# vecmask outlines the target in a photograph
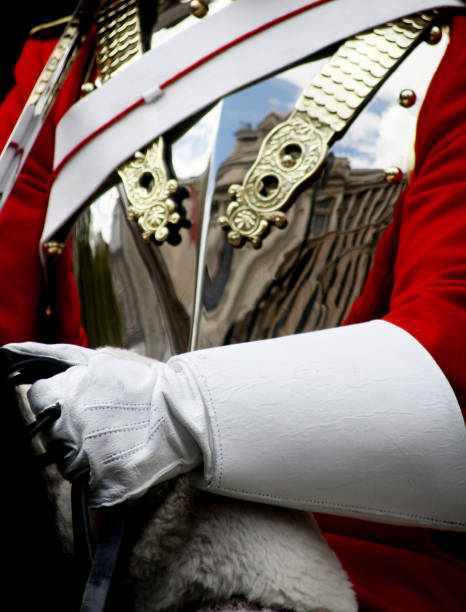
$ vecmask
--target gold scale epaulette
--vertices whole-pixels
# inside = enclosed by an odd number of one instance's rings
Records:
[[[45,39],[59,37],[63,31],[66,25],[71,19],[71,14],[58,19],[35,26],[29,31],[29,36],[33,38],[41,39]]]

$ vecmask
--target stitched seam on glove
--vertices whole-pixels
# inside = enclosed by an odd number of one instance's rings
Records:
[[[118,453],[114,453],[101,462],[106,465],[115,461],[121,458],[129,456],[136,453],[142,448],[143,448],[164,422],[164,418],[160,418],[160,419],[149,431],[148,435],[144,441],[124,451]]]
[[[86,440],[101,437],[108,434],[117,433],[125,431],[130,431],[144,429],[150,422],[149,418],[141,422],[111,428],[107,428],[99,430],[96,430],[89,434],[85,435],[83,439]]]
[[[116,409],[123,410],[127,410],[142,411],[149,410],[151,407],[148,402],[144,403],[133,403],[135,404],[127,403],[126,404],[118,403],[113,404],[110,402],[100,402],[93,404],[87,404],[83,407],[85,411],[90,410],[103,410],[107,409],[112,410]]]

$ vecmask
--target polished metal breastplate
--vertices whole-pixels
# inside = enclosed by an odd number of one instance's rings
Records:
[[[421,43],[388,79],[343,137],[332,148],[316,181],[301,191],[287,212],[287,225],[280,229],[273,227],[259,250],[246,243],[240,250],[233,247],[218,222],[230,201],[229,186],[241,182],[256,157],[263,138],[290,113],[301,91],[320,69],[325,59],[311,61],[258,83],[220,101],[199,119],[166,135],[167,159],[177,183],[185,190],[177,205],[185,221],[168,242],[144,242],[136,222],[127,220],[128,203],[123,188],[115,186],[85,209],[74,226],[73,263],[80,296],[83,322],[91,347],[106,344],[124,347],[158,359],[189,350],[332,327],[341,323],[363,286],[381,235],[391,220],[394,205],[407,182],[416,117],[430,79],[443,54],[447,37],[437,46]],[[416,100],[405,93],[411,89],[416,93]]]

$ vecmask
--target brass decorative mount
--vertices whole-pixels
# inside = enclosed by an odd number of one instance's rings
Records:
[[[327,139],[323,131],[319,130],[305,112],[294,111],[291,117],[273,128],[262,143],[257,159],[246,175],[242,185],[234,184],[230,186],[229,193],[235,198],[228,206],[226,216],[221,216],[218,221],[221,226],[230,228],[228,239],[233,246],[240,246],[247,238],[255,248],[261,247],[263,235],[267,232],[270,223],[282,228],[286,222],[286,217],[282,209],[301,185],[317,172],[327,155]]]
[[[158,242],[164,242],[170,235],[169,225],[181,227],[185,219],[175,210],[176,205],[172,197],[179,189],[177,181],[168,177],[169,173],[165,159],[163,138],[159,137],[156,141],[143,150],[136,153],[116,170],[122,181],[125,192],[130,205],[127,211],[128,220],[137,220],[144,240],[148,241],[153,237]],[[138,0],[103,0],[97,20],[98,38],[96,59],[102,82],[108,80],[119,70],[142,55],[143,51],[139,18]]]
[[[175,209],[176,205],[171,196],[175,194],[178,189],[177,181],[168,177],[164,159],[164,139],[159,138],[143,152],[136,153],[131,160],[122,165],[117,171],[123,183],[127,197],[131,204],[127,211],[128,219],[137,221],[142,231],[142,236],[145,241],[149,241],[152,236],[159,242],[165,241],[169,235],[168,224],[178,225],[182,217]]]
[[[255,248],[259,248],[272,223],[281,228],[286,224],[285,212],[297,190],[316,176],[327,154],[327,148],[344,132],[381,84],[428,32],[439,12],[432,12],[413,15],[376,27],[372,30],[359,34],[343,43],[303,92],[289,118],[271,130],[264,140],[255,161],[241,184],[232,184],[228,190],[233,199],[227,207],[226,215],[220,216],[217,222],[224,228],[228,228],[228,240],[235,247],[241,246],[249,240]]]

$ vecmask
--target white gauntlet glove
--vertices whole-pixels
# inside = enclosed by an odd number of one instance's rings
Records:
[[[150,486],[203,464],[193,475],[196,484],[213,492],[254,501],[395,523],[466,529],[466,440],[464,424],[456,398],[443,373],[426,350],[407,332],[382,320],[368,323],[263,341],[202,350],[174,357],[166,364],[113,356],[108,349],[93,351],[74,347],[27,344],[6,347],[20,353],[52,356],[74,366],[64,373],[32,385],[29,395],[33,411],[37,414],[59,401],[63,413],[50,429],[50,436],[70,448],[61,470],[68,476],[90,467],[91,502],[95,505],[109,505],[143,493]]]
[[[192,399],[195,389],[191,390],[185,377],[180,376],[167,365],[154,361],[133,360],[128,353],[113,354],[109,349],[92,350],[73,346],[27,343],[19,345],[9,345],[8,348],[26,355],[46,356],[58,359],[71,366],[68,370],[49,379],[36,381],[27,394],[32,410],[36,415],[58,403],[61,409],[61,417],[42,436],[46,445],[50,438],[65,445],[68,451],[60,468],[65,477],[70,478],[84,470],[90,470],[90,506],[111,505],[143,493],[151,486],[194,468],[202,462],[201,449],[192,434],[204,435],[204,431],[195,431],[199,419],[201,429],[205,422],[203,415],[197,419],[196,409],[203,406],[202,402],[193,403]],[[183,413],[189,410],[190,420],[186,422]]]

